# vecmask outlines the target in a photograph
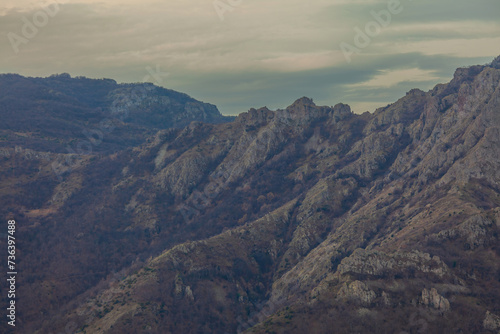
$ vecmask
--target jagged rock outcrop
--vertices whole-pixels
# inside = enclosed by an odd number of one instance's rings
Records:
[[[498,331],[500,334],[500,317],[494,314],[487,310],[483,323],[484,328],[491,331]]]
[[[488,227],[492,226],[493,222],[482,216],[478,215],[470,218],[465,221],[458,226],[451,229],[442,231],[437,234],[434,238],[438,240],[444,240],[442,239],[452,240],[460,238],[464,239],[464,249],[474,249],[478,247],[484,246],[489,242],[490,238],[488,234]]]
[[[428,254],[416,251],[412,252],[396,252],[393,254],[387,254],[383,252],[369,251],[361,249],[357,249],[350,256],[343,259],[337,269],[338,274],[356,274],[378,276],[384,276],[395,273],[402,274],[411,271],[420,271],[424,273],[431,273],[440,277],[446,275],[449,271],[446,265],[436,256],[432,257]]]
[[[434,288],[429,289],[431,290],[425,289],[423,289],[421,298],[422,300],[422,304],[426,306],[432,307],[440,311],[445,312],[450,310],[450,303],[447,299],[442,296],[438,294],[437,290]]]
[[[343,299],[349,299],[358,302],[362,305],[366,305],[367,306],[371,304],[374,300],[376,296],[375,292],[371,290],[367,287],[365,283],[359,281],[355,281],[349,284],[346,283],[342,286],[337,294],[337,297]]]

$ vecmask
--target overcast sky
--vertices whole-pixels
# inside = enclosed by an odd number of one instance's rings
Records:
[[[387,0],[212,0],[85,0],[59,0],[57,7],[53,1],[2,0],[0,6],[0,73],[17,73],[28,76],[43,76],[66,72],[74,76],[115,79],[119,82],[150,82],[186,93],[199,100],[217,105],[223,114],[238,114],[254,107],[284,108],[302,96],[312,97],[318,105],[332,105],[341,102],[350,104],[355,112],[371,111],[396,100],[412,88],[430,89],[437,83],[450,81],[456,67],[487,63],[500,54],[500,0],[401,0],[400,5]],[[372,12],[381,13],[378,24]],[[40,4],[53,4],[43,10]]]

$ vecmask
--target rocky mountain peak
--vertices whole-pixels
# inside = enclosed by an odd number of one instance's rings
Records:
[[[306,97],[305,96],[296,100],[290,107],[291,108],[295,108],[301,106],[316,106],[316,104],[314,103],[312,98]]]
[[[336,121],[340,120],[348,117],[353,115],[353,114],[349,105],[341,103],[337,103],[333,108],[332,114]]]
[[[500,69],[500,56],[499,56],[495,58],[490,65],[490,67],[497,68],[495,69]]]
[[[266,107],[262,107],[258,109],[252,108],[247,112],[242,113],[237,117],[236,121],[244,124],[248,126],[254,126],[259,127],[266,124],[274,118],[274,112]]]
[[[465,82],[469,82],[473,80],[475,76],[481,72],[484,68],[485,67],[480,65],[476,65],[474,66],[467,67],[461,68],[459,68],[455,71],[454,76],[452,80],[449,85],[454,88],[459,87],[461,83]]]
[[[289,112],[293,114],[301,114],[303,115],[307,113],[316,108],[316,105],[311,98],[306,97],[302,97],[296,101],[286,109]]]

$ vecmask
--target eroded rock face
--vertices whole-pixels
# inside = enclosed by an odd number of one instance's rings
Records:
[[[422,290],[422,304],[427,306],[432,307],[437,310],[445,312],[450,310],[450,303],[447,299],[442,296],[438,294],[437,290],[434,288],[429,289],[431,290],[425,289]]]
[[[485,245],[490,239],[488,232],[488,227],[492,226],[493,222],[483,216],[478,215],[470,218],[458,226],[448,230],[442,231],[435,236],[436,239],[441,240],[446,240],[444,239],[453,240],[458,238],[462,238],[465,240],[464,245],[464,249],[472,249],[472,250]]]
[[[387,254],[383,252],[373,251],[367,251],[362,249],[357,249],[352,255],[342,260],[337,270],[339,274],[356,274],[378,276],[382,277],[390,275],[401,274],[408,274],[411,272],[419,271],[423,273],[431,273],[436,275],[442,277],[449,272],[448,267],[437,257],[432,257],[428,254],[417,251],[411,252],[397,252],[393,254]]]
[[[359,281],[355,281],[349,284],[344,283],[337,295],[337,298],[354,300],[362,305],[368,306],[373,302],[376,297],[375,292],[369,289],[364,282]]]
[[[498,316],[494,314],[489,311],[487,311],[483,323],[484,328],[488,330],[494,331],[498,331],[499,334],[500,332],[500,316]]]

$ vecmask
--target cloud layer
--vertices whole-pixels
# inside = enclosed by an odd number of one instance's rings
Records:
[[[389,10],[391,1],[365,0],[354,1],[240,0],[162,0],[123,1],[109,0],[79,2],[70,0],[59,1],[56,15],[43,15],[42,4],[53,4],[53,0],[38,1],[4,0],[0,13],[0,72],[13,72],[31,76],[43,76],[64,72],[98,78],[109,77],[124,82],[151,81],[166,87],[188,93],[194,97],[215,104],[226,114],[237,114],[253,107],[283,108],[302,96],[311,96],[317,104],[333,105],[339,102],[350,103],[356,112],[371,111],[392,101],[412,88],[430,89],[435,83],[449,81],[455,67],[485,63],[500,54],[500,2],[496,0],[481,0],[474,2],[462,0],[401,0],[397,14],[391,14],[389,23],[377,30],[365,30],[376,27],[374,14]],[[343,42],[356,49],[347,61],[340,46]],[[356,31],[365,33],[370,41],[364,45],[356,44]],[[156,67],[169,74],[159,80],[149,72]],[[30,23],[35,26],[36,34],[28,28]]]

